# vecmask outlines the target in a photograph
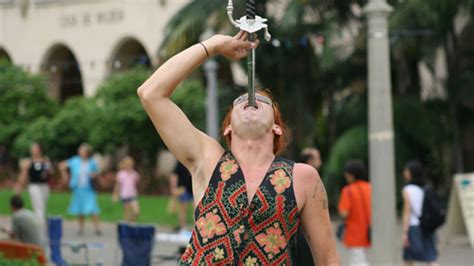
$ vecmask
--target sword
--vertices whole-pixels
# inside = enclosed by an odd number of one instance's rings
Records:
[[[262,29],[266,30],[264,36],[267,41],[270,41],[271,37],[268,31],[268,25],[264,24],[269,20],[256,15],[256,0],[246,0],[246,16],[241,17],[239,20],[235,21],[233,18],[233,1],[229,0],[227,8],[227,14],[230,21],[235,27],[239,28],[244,31],[248,32],[249,36],[249,42],[256,42],[256,33]],[[247,58],[247,64],[248,86],[247,90],[248,92],[249,105],[255,107],[256,107],[255,98],[255,49],[252,49]]]

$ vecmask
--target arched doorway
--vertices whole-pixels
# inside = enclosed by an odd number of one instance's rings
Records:
[[[122,71],[132,68],[138,65],[142,65],[146,67],[150,67],[151,65],[150,59],[144,47],[140,42],[133,38],[126,38],[121,41],[116,46],[112,55],[110,59],[110,69],[109,67],[111,73]]]
[[[83,85],[80,67],[74,55],[70,49],[64,45],[60,44],[52,47],[46,55],[42,65],[42,72],[47,74],[49,78],[50,95],[57,98],[62,102],[63,102],[69,98],[75,96],[83,95]]]
[[[5,49],[4,49],[0,47],[0,61],[2,60],[6,60],[10,62],[11,62],[11,58]]]

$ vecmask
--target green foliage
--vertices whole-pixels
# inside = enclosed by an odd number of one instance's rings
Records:
[[[340,136],[332,148],[324,167],[323,178],[329,197],[329,201],[333,207],[337,204],[340,189],[344,184],[344,182],[342,170],[346,161],[350,159],[360,159],[366,162],[368,161],[368,135],[366,126],[359,126],[349,129]]]
[[[112,152],[127,144],[132,151],[140,151],[145,150],[151,152],[156,152],[157,148],[161,145],[153,126],[151,122],[144,111],[139,99],[136,94],[137,89],[147,78],[151,73],[150,71],[142,68],[138,68],[129,71],[116,74],[112,76],[99,87],[95,100],[98,110],[97,116],[101,118],[90,130],[90,143],[99,150],[105,152]]]
[[[33,141],[41,143],[47,155],[54,159],[63,159],[76,153],[78,146],[83,142],[88,142],[91,128],[100,122],[100,116],[97,116],[98,112],[97,106],[93,98],[76,97],[67,101],[61,109],[54,117],[50,118],[39,117],[21,132],[14,144],[14,151],[17,156],[26,156],[29,150],[29,146]]]
[[[40,117],[25,128],[16,138],[13,147],[13,153],[20,157],[27,157],[29,152],[30,145],[34,142],[41,143],[41,145],[49,150],[51,143],[47,143],[48,141],[53,140],[53,133],[51,129],[50,123],[50,119],[45,117]]]
[[[21,130],[14,143],[14,151],[17,156],[27,156],[31,142],[35,141],[42,144],[47,154],[54,159],[63,159],[75,154],[80,143],[87,142],[91,144],[95,150],[105,153],[112,153],[125,146],[129,148],[129,152],[134,155],[140,155],[144,152],[150,158],[156,155],[158,150],[163,144],[147,115],[144,111],[136,91],[139,86],[147,79],[151,72],[142,68],[138,68],[128,71],[115,74],[102,84],[94,97],[76,97],[68,100],[61,109],[52,118],[48,118],[39,116]],[[203,129],[205,120],[205,93],[202,84],[195,80],[187,80],[179,87],[173,96],[174,100],[183,110],[197,127]]]
[[[335,114],[336,123],[337,127],[337,135],[341,135],[346,131],[356,126],[363,125],[367,125],[367,94],[359,95],[355,94],[344,98],[336,103],[333,110]]]
[[[41,77],[29,74],[17,67],[6,61],[0,61],[0,129],[0,143],[10,149],[16,138],[20,133],[38,118],[42,117],[44,118],[51,117],[56,111],[58,106],[57,103],[48,98],[46,94],[46,85],[44,81]]]
[[[191,79],[183,82],[176,90],[173,94],[171,98],[183,111],[194,125],[201,130],[205,130],[205,116],[206,112],[205,99],[206,98],[205,91],[203,84],[199,81],[195,79]]]
[[[68,100],[59,112],[52,118],[50,126],[53,133],[50,140],[47,141],[48,145],[48,153],[50,153],[53,158],[61,158],[63,159],[75,154],[79,145],[84,142],[89,142],[90,130],[100,122],[100,115],[98,115],[97,105],[93,98],[76,97]]]
[[[0,265],[17,266],[39,266],[43,265],[39,262],[38,261],[38,255],[36,254],[31,257],[32,258],[22,259],[14,259],[6,258],[0,251]]]

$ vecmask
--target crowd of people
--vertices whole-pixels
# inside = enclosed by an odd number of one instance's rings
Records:
[[[22,242],[44,246],[48,243],[46,239],[47,225],[46,221],[48,214],[47,207],[50,190],[51,178],[54,173],[54,167],[48,157],[44,155],[41,146],[37,143],[33,143],[30,148],[30,157],[22,160],[20,164],[20,172],[13,188],[14,194],[10,199],[11,217],[11,224],[10,229],[5,226],[0,227],[1,231],[11,238]],[[94,227],[94,233],[98,236],[102,235],[99,219],[100,209],[98,204],[96,187],[100,172],[99,166],[91,154],[91,146],[84,143],[79,146],[77,155],[58,163],[58,167],[60,174],[60,184],[66,185],[71,192],[71,196],[67,212],[71,216],[77,217],[78,223],[77,236],[84,236],[85,219],[90,216]],[[119,170],[116,175],[115,185],[112,196],[113,201],[120,199],[123,205],[125,222],[136,222],[139,212],[139,206],[137,198],[137,190],[139,175],[135,169],[133,157],[127,156],[119,164]],[[33,211],[26,209],[21,194],[25,187],[27,188]]]
[[[0,228],[6,235],[21,242],[44,245],[45,241],[44,228],[49,191],[49,179],[55,170],[48,157],[44,155],[39,144],[33,143],[30,150],[31,157],[22,161],[18,178],[14,188],[15,193],[9,202],[12,214],[10,230],[6,227]],[[337,208],[345,228],[341,241],[349,252],[350,265],[369,265],[367,251],[371,244],[371,188],[364,163],[360,160],[350,160],[345,163],[342,175],[347,184],[342,188]],[[402,190],[403,200],[403,213],[402,217],[403,229],[402,242],[404,246],[403,259],[407,266],[411,265],[416,261],[424,261],[431,265],[436,265],[437,257],[435,234],[424,234],[420,228],[420,219],[425,184],[423,165],[418,161],[408,161],[402,174],[406,182]],[[72,194],[68,213],[78,217],[79,226],[78,235],[84,235],[84,217],[91,216],[96,234],[101,235],[99,220],[99,208],[93,179],[98,178],[99,169],[94,159],[90,156],[91,148],[88,144],[81,144],[76,155],[58,164],[62,180],[68,184]],[[132,157],[127,156],[120,161],[112,196],[114,202],[120,201],[123,205],[125,221],[136,222],[140,211],[137,197],[140,175],[135,169],[135,162]],[[179,223],[176,231],[188,229],[189,209],[194,205],[191,174],[183,164],[178,161],[170,177],[170,203],[177,212]],[[303,230],[299,230],[296,259],[297,265],[310,265],[314,263],[312,254]],[[323,163],[319,150],[315,148],[306,148],[302,151],[300,161],[307,164],[320,171]],[[20,194],[26,186],[32,203],[33,211],[26,209]]]

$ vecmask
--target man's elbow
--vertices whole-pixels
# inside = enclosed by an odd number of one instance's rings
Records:
[[[165,86],[162,85],[164,84],[156,84],[152,85],[148,84],[142,84],[137,90],[137,94],[142,102],[143,104],[150,103],[156,104],[160,99],[168,98],[169,96],[165,94],[167,93],[164,91],[166,91]]]
[[[336,251],[334,251],[328,258],[325,262],[324,264],[317,264],[320,265],[336,266],[340,266],[341,265],[339,257]]]
[[[147,99],[148,97],[149,99],[149,92],[148,94],[146,86],[142,85],[137,89],[137,94],[139,98],[143,101]]]
[[[316,255],[316,261],[315,259],[316,264],[315,265],[338,266],[340,266],[340,259],[337,251],[335,242],[334,242],[328,246],[324,253],[319,256]],[[313,257],[315,256],[314,254]]]

